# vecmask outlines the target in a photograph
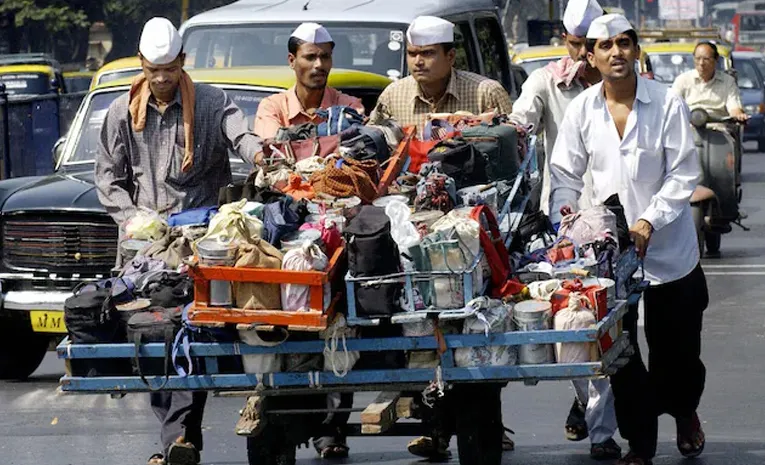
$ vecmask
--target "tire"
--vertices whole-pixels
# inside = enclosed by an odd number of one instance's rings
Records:
[[[268,424],[260,435],[247,438],[247,452],[249,465],[296,465],[296,447],[289,444],[283,428],[279,425],[274,425]]]
[[[32,332],[31,324],[20,319],[4,318],[0,320],[0,380],[25,380],[38,368],[46,353],[50,342],[50,337]]]
[[[757,142],[757,151],[760,153],[765,153],[765,139],[759,139]]]
[[[459,461],[460,465],[500,465],[502,460],[502,442],[503,432],[500,395],[502,386],[498,384],[468,384],[455,386],[454,399],[456,408],[456,427]]]
[[[717,233],[706,232],[704,236],[707,251],[712,254],[716,254],[720,252],[721,242],[721,234]]]
[[[697,235],[697,238],[700,256],[703,257],[705,248],[704,247],[704,239],[705,233],[703,232],[704,216],[704,209],[699,205],[692,205],[692,215]]]

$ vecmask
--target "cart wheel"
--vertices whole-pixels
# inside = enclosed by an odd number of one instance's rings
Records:
[[[279,425],[267,425],[262,432],[262,433],[255,437],[247,437],[248,465],[295,465],[296,461],[296,447],[288,441],[284,429]]]
[[[500,465],[502,456],[502,440],[503,432],[500,401],[501,385],[495,384],[470,384],[454,386],[454,395],[459,462],[462,465]]]

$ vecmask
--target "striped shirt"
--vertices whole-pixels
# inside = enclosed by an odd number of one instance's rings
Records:
[[[107,211],[119,225],[134,215],[139,207],[146,207],[165,216],[187,209],[217,204],[219,189],[232,181],[228,151],[232,150],[248,163],[253,164],[255,154],[261,150],[260,139],[249,130],[245,116],[224,91],[209,85],[195,83],[194,158],[192,169],[185,173],[181,171],[185,142],[180,92],[161,114],[152,99],[149,104],[145,129],[139,133],[133,133],[128,107],[130,98],[127,93],[117,98],[110,106],[103,124],[95,164],[95,178],[99,199]]]
[[[430,113],[454,113],[458,111],[465,111],[475,114],[491,111],[496,109],[499,113],[508,114],[512,112],[512,104],[509,95],[500,83],[490,79],[473,73],[453,69],[446,91],[438,102],[432,103],[423,94],[420,87],[412,76],[401,79],[388,86],[381,94],[376,107],[369,118],[373,122],[384,118],[386,114],[390,116],[403,126],[416,126],[420,131],[424,126]]]

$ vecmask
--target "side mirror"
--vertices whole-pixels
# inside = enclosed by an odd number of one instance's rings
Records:
[[[52,149],[53,166],[56,166],[61,158],[63,151],[64,144],[66,141],[66,137],[60,137],[55,143]]]
[[[59,79],[54,77],[50,79],[50,91],[54,93],[58,93],[61,89],[61,85]]]

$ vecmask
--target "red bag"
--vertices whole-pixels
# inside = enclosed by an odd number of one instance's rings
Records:
[[[419,172],[422,165],[428,162],[428,153],[442,140],[429,140],[425,141],[415,137],[411,141],[409,147],[409,157],[410,161],[408,171],[415,174]],[[458,137],[462,134],[459,132],[452,132],[446,135],[445,139]]]
[[[492,211],[485,205],[480,205],[473,208],[470,217],[479,223],[479,238],[481,246],[491,269],[491,293],[494,298],[506,297],[520,293],[526,286],[515,278],[510,279],[509,255],[502,239],[497,221]],[[489,227],[488,233],[484,228],[482,218]]]

